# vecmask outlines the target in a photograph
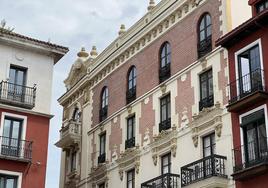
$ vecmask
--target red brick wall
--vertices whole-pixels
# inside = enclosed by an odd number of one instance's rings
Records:
[[[0,109],[0,115],[2,118],[2,113],[5,112],[20,115],[27,116],[27,124],[26,141],[33,141],[32,150],[32,163],[27,165],[27,164],[19,162],[0,159],[0,170],[6,170],[18,172],[22,172],[23,174],[22,188],[44,188],[45,186],[46,167],[47,163],[47,149],[48,145],[49,127],[49,118],[44,117],[40,116],[21,113],[16,112],[2,109]],[[40,161],[40,165],[36,164]]]
[[[109,159],[112,159],[112,157],[114,146],[115,144],[117,147],[117,156],[119,156],[120,152],[120,144],[122,144],[122,139],[119,138],[122,138],[122,129],[120,127],[120,116],[117,116],[117,120],[115,124],[114,121],[112,121],[111,126],[111,134],[107,136],[109,136],[109,149],[111,152],[111,157],[110,155]]]
[[[94,126],[99,122],[100,92],[104,86],[108,86],[109,92],[109,102],[108,115],[112,114],[121,108],[126,104],[125,95],[126,91],[127,75],[128,69],[133,65],[135,65],[137,69],[137,97],[142,95],[159,84],[158,74],[159,64],[158,58],[159,54],[159,49],[166,40],[170,43],[172,50],[172,54],[171,73],[174,74],[197,60],[197,24],[202,14],[209,12],[212,18],[213,42],[220,37],[220,25],[219,16],[222,14],[219,10],[220,2],[217,0],[210,0],[201,6],[160,38],[156,40],[132,58],[95,87],[93,91],[93,105],[95,109],[93,111],[93,122],[92,126]]]

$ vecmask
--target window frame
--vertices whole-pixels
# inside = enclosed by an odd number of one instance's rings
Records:
[[[15,84],[18,85],[17,80],[17,75],[18,71],[24,72],[23,73],[23,82],[22,86],[26,86],[27,82],[27,78],[28,68],[19,66],[17,65],[11,64],[9,68],[9,79],[10,81],[10,78],[11,70],[15,70],[15,81],[16,79],[15,83],[13,83],[11,84]],[[9,81],[10,84],[11,82]]]
[[[77,170],[77,151],[72,151],[70,154],[70,172],[73,172]]]
[[[160,108],[160,115],[159,132],[161,132],[163,130],[167,130],[171,128],[171,95],[169,92],[168,94],[160,98],[159,104]],[[163,113],[163,109],[165,109],[165,113]],[[165,117],[165,121],[164,119]]]
[[[267,9],[268,9],[268,0],[264,0],[259,2],[255,5],[256,13],[258,14]]]
[[[126,103],[128,104],[135,100],[136,98],[137,79],[137,68],[133,65],[129,68],[127,76],[127,86],[126,99]]]
[[[126,180],[127,186],[127,188],[135,188],[135,169],[130,169],[132,170],[127,171],[126,175],[127,177],[127,182]],[[129,187],[129,182],[133,183],[132,184],[131,187]],[[132,179],[129,179],[129,175],[131,174]]]
[[[106,132],[99,135],[99,144],[100,142],[99,151],[100,151],[99,154],[101,155],[106,153]]]
[[[161,83],[170,78],[171,74],[172,52],[171,44],[167,41],[165,41],[161,46],[159,50],[159,82]],[[164,64],[163,62],[164,60]]]
[[[22,173],[18,172],[4,170],[0,170],[0,174],[3,174],[4,175],[17,177],[17,187],[15,188],[21,188],[22,184]]]
[[[213,72],[212,68],[205,71],[200,74],[199,75],[199,84],[200,88],[199,93],[200,91],[199,99],[200,97],[199,104],[199,111],[203,111],[201,110],[205,107],[210,107],[214,105],[214,96],[213,79]],[[205,83],[206,87],[205,93],[206,97],[203,96],[202,87],[203,85],[201,84]],[[210,89],[209,83],[210,85],[210,79],[212,82],[212,93],[213,94],[209,95]],[[203,75],[205,77],[204,80],[202,79]],[[205,106],[204,104],[205,101]]]
[[[127,118],[127,130],[126,134],[125,149],[131,148],[135,146],[136,129],[136,119],[135,115],[133,115]],[[131,128],[131,135],[129,135],[129,132]]]
[[[202,145],[203,157],[207,157],[217,154],[216,153],[216,136],[214,131],[213,133],[211,133],[207,135],[202,137]],[[209,139],[209,146],[207,147],[205,147],[205,139]],[[210,154],[207,156],[206,155],[206,149],[209,148]]]
[[[167,167],[168,168],[168,172],[166,173],[171,173],[171,169],[172,165],[171,160],[171,153],[168,153],[162,156],[161,157],[161,175],[164,175],[164,168]],[[164,159],[167,158],[168,160],[168,164],[166,165],[164,165]]]
[[[101,91],[100,100],[100,105],[99,120],[101,122],[105,120],[108,116],[108,112],[109,98],[109,91],[107,86],[104,86]]]

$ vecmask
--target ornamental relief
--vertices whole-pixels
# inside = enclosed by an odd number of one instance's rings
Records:
[[[201,132],[207,129],[212,128],[214,129],[217,136],[220,137],[221,137],[222,127],[222,118],[223,110],[220,106],[220,104],[221,103],[217,102],[214,107],[208,108],[204,108],[198,115],[194,115],[193,117],[193,121],[188,125],[191,127],[192,131],[192,138],[194,146],[197,147],[198,145],[198,139]]]
[[[152,151],[152,156],[153,162],[156,167],[158,159],[158,158],[160,154],[167,151],[171,151],[172,156],[175,157],[176,157],[177,144],[177,137],[178,133],[177,131],[177,127],[173,126],[171,130],[167,130],[163,131],[158,135],[153,137],[153,140],[151,144],[150,144]]]
[[[102,182],[105,182],[108,178],[108,174],[107,165],[105,164],[100,164],[96,167],[94,167],[91,169],[91,173],[89,175],[90,179],[89,181],[93,183],[91,184],[96,184],[96,185]]]
[[[136,147],[125,150],[125,152],[120,153],[120,155],[118,159],[115,161],[118,163],[119,169],[119,176],[121,181],[123,180],[124,172],[129,169],[131,168],[135,168],[136,175],[137,174],[139,173],[140,165],[140,157],[141,151],[139,147],[140,146],[136,146]]]

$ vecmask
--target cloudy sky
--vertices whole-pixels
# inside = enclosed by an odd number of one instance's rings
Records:
[[[72,0],[0,0],[0,20],[4,19],[7,21],[7,25],[15,28],[15,32],[46,41],[49,40],[53,43],[60,44],[69,47],[70,51],[55,67],[54,72],[53,99],[53,103],[52,112],[55,116],[51,121],[49,145],[49,150],[47,174],[46,188],[57,188],[59,182],[60,156],[60,150],[53,145],[59,138],[59,130],[61,126],[61,120],[62,108],[58,105],[57,100],[65,91],[63,81],[67,76],[70,68],[76,57],[76,54],[83,45],[89,52],[93,44],[97,46],[99,53],[103,49],[116,38],[121,22],[128,28],[146,13],[146,10],[149,0]],[[160,0],[156,0],[158,3]]]

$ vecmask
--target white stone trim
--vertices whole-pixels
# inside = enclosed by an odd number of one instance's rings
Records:
[[[0,174],[8,175],[13,176],[17,176],[18,178],[17,184],[17,188],[21,188],[22,184],[22,175],[24,175],[20,172],[8,171],[4,170],[0,170]]]

